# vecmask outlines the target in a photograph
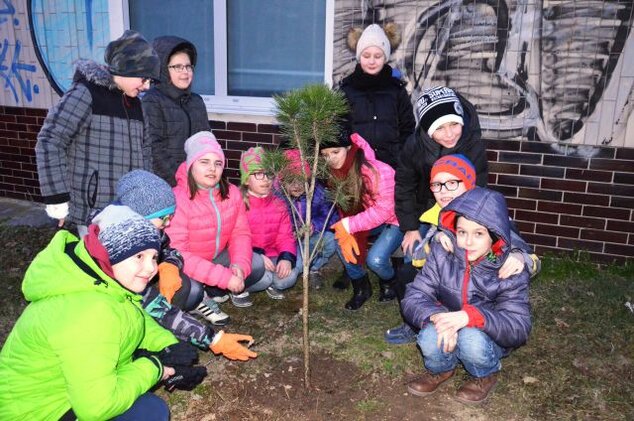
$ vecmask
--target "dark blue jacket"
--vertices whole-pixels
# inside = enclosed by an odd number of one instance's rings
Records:
[[[333,205],[331,200],[329,200],[325,187],[317,180],[315,187],[313,199],[311,204],[312,214],[311,212],[312,232],[317,233],[321,231],[326,223],[326,230],[340,219],[336,209],[332,209]],[[293,200],[292,205],[305,221],[306,213],[306,196],[305,194]],[[289,209],[291,216],[291,220],[293,220],[293,210]],[[295,224],[293,229],[296,231]],[[330,218],[327,217],[330,212]]]
[[[531,329],[531,319],[528,293],[529,275],[526,270],[505,280],[498,278],[498,271],[510,251],[510,224],[504,196],[492,190],[476,187],[453,200],[441,213],[439,226],[451,238],[454,245],[454,253],[446,253],[439,242],[433,242],[431,252],[423,269],[408,286],[402,304],[404,316],[415,326],[422,327],[434,313],[465,310],[469,316],[469,326],[480,328],[508,353],[526,342]],[[455,222],[459,214],[486,227],[500,239],[494,244],[495,258],[490,259],[485,257],[475,262],[468,263],[465,250],[457,247],[455,233]]]

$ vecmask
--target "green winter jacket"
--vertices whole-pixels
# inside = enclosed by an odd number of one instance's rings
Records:
[[[70,246],[78,258],[90,267],[103,281],[99,282],[82,270],[65,251],[66,245],[78,239],[66,231],[59,231],[46,248],[37,255],[27,270],[22,287],[26,299],[31,302],[17,321],[0,354],[0,420],[57,420],[71,408],[80,420],[99,420],[112,418],[124,412],[142,395],[160,380],[163,371],[149,358],[132,359],[133,352],[140,347],[155,352],[178,341],[172,334],[162,328],[142,310],[140,303],[141,297],[127,290],[103,272],[89,255],[82,241]]]

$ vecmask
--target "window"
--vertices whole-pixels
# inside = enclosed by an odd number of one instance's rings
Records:
[[[330,82],[332,46],[332,27],[334,0],[314,0],[308,1],[286,0],[184,0],[177,1],[161,0],[122,0],[123,26],[120,32],[126,27],[140,31],[149,40],[162,35],[175,35],[189,40],[196,45],[198,55],[193,90],[203,96],[209,111],[273,115],[273,96],[310,83]]]

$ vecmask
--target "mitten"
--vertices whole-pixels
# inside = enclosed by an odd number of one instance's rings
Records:
[[[57,204],[52,204],[46,205],[45,209],[48,216],[53,219],[63,219],[67,217],[69,212],[69,202]]]
[[[163,365],[172,367],[177,365],[180,366],[192,366],[198,359],[198,350],[192,345],[185,342],[180,342],[167,347],[158,353],[156,355]]]
[[[171,303],[173,296],[182,286],[182,281],[180,276],[178,267],[171,263],[164,262],[158,265],[159,277],[159,292]]]
[[[335,230],[335,237],[337,240],[341,249],[344,259],[349,263],[356,264],[357,260],[355,256],[360,254],[358,243],[352,234],[348,233],[343,224],[341,220],[335,224],[331,227]]]
[[[184,366],[173,366],[176,373],[165,381],[165,389],[171,392],[175,389],[184,390],[191,390],[201,383],[204,378],[207,374],[206,368],[202,366],[196,366],[192,367]]]
[[[242,341],[248,341],[249,344],[253,343],[253,339],[251,335],[233,334],[226,333],[223,331],[219,331],[216,335],[210,347],[211,351],[217,354],[221,354],[231,360],[235,360],[246,361],[250,358],[256,358],[258,354],[239,343]]]

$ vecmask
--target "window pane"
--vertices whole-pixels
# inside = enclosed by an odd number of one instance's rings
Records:
[[[249,96],[268,97],[275,93],[281,93],[308,83],[318,83],[324,81],[324,57],[326,0],[303,1],[289,0],[232,0],[227,2],[228,54],[228,94],[236,96]]]
[[[198,55],[193,86],[193,91],[202,94],[212,95],[214,91],[214,82],[213,15],[213,6],[211,0],[180,0],[176,1],[168,0],[129,0],[130,18],[130,28],[140,32],[150,41],[159,36],[168,35],[175,35],[188,40],[196,46]]]

